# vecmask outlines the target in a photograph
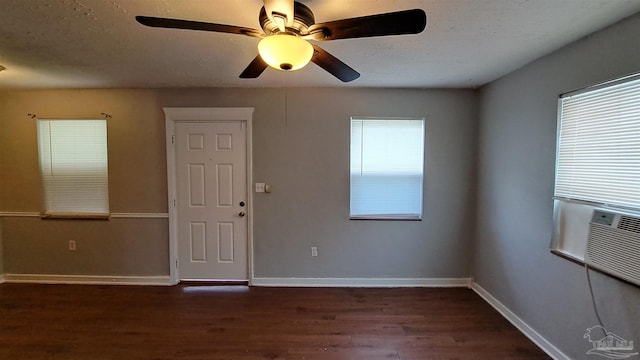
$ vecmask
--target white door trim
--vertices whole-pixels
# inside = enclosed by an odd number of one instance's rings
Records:
[[[208,122],[241,121],[246,122],[246,149],[247,159],[246,164],[248,205],[247,210],[248,229],[247,234],[248,239],[247,254],[248,273],[250,281],[253,277],[253,195],[251,184],[253,183],[252,168],[252,117],[254,108],[246,107],[227,107],[223,108],[209,107],[167,107],[163,108],[165,115],[166,139],[167,167],[168,204],[169,224],[169,258],[170,280],[171,284],[179,283],[178,261],[177,211],[175,205],[175,200],[177,195],[176,168],[174,146],[175,124],[182,122]]]

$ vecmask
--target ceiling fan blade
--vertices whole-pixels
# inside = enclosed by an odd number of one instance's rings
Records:
[[[254,59],[245,69],[240,75],[240,78],[255,78],[259,77],[268,66],[268,64],[262,60],[259,54]]]
[[[264,37],[264,34],[260,31],[256,29],[242,27],[229,25],[211,23],[176,19],[141,16],[136,16],[136,19],[140,24],[151,27],[168,28],[208,31],[244,35],[254,37]]]
[[[403,11],[373,15],[361,17],[339,20],[324,23],[314,24],[309,29],[309,33],[313,40],[322,41],[341,39],[395,35],[412,34],[416,34],[421,32],[425,29],[427,20],[425,12],[421,9],[412,9]]]
[[[264,0],[264,5],[266,13],[270,20],[275,23],[279,25],[281,31],[285,32],[285,27],[289,27],[293,26],[293,22],[295,14],[294,11],[294,0]]]
[[[316,45],[313,45],[314,50],[314,54],[311,60],[313,62],[343,82],[349,82],[361,77],[359,73],[323,49]]]

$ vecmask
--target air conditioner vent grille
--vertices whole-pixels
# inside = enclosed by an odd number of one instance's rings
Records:
[[[587,253],[586,259],[588,263],[614,275],[617,275],[625,279],[640,285],[640,233],[631,232],[608,226],[594,223],[590,224],[589,238],[587,244]]]
[[[619,226],[618,224],[618,229],[629,231],[637,233],[640,233],[640,218],[630,217],[632,216],[621,216]]]

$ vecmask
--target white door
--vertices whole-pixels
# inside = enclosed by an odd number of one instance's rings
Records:
[[[246,141],[245,123],[241,120],[227,122],[180,122],[175,124],[175,135],[177,232],[178,272],[181,280],[248,280],[247,262],[248,226],[247,220]]]

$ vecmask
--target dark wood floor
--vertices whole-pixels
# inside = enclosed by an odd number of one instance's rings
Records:
[[[157,287],[4,284],[0,287],[0,359],[213,359],[238,360],[251,359],[369,359],[549,359],[546,355],[473,292],[463,288],[446,289],[420,288],[389,289],[212,287],[192,286]]]

